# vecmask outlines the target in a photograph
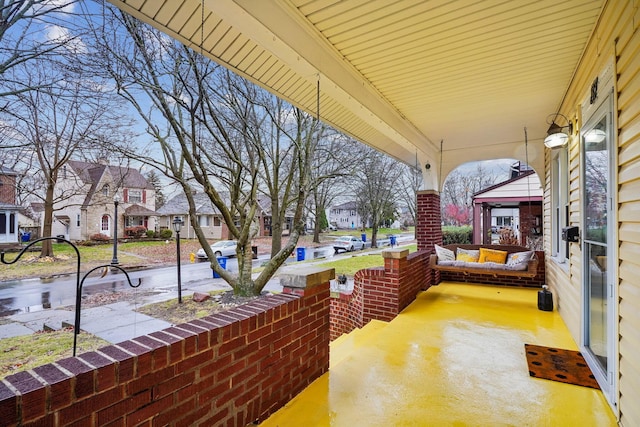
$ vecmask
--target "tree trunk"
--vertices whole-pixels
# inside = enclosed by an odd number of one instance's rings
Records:
[[[43,237],[52,237],[53,208],[54,188],[54,184],[47,184],[44,206],[43,235]],[[53,248],[51,240],[44,240],[42,243],[41,257],[53,257],[54,255]]]

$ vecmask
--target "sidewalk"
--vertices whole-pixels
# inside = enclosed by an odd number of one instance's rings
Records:
[[[96,307],[82,309],[80,325],[82,330],[90,333],[112,343],[117,343],[167,328],[173,325],[163,320],[157,319],[135,311],[139,307],[150,304],[178,298],[177,290],[157,293],[150,295],[141,295],[135,302],[123,301]],[[0,339],[23,335],[28,335],[42,330],[44,324],[56,328],[61,328],[63,323],[73,325],[75,313],[72,309],[57,308],[31,312],[14,314],[5,318],[11,322],[0,326]],[[206,293],[217,290],[228,290],[232,289],[221,279],[203,281],[190,283],[182,288],[182,298],[191,298],[194,292]],[[264,291],[278,292],[282,290],[279,279],[275,277],[269,281]]]
[[[134,302],[122,301],[90,308],[82,308],[80,325],[82,330],[90,333],[112,343],[117,343],[173,326],[168,322],[136,312],[137,308],[145,305],[178,298],[177,290],[162,288],[156,293],[142,293],[136,297]],[[44,324],[56,328],[61,328],[63,323],[73,325],[75,311],[67,306],[39,311],[20,313],[6,317],[9,323],[0,325],[0,339],[23,335],[28,335],[42,330]],[[231,290],[230,286],[221,279],[212,279],[193,281],[189,282],[185,276],[182,288],[182,298],[190,298],[194,292],[206,293],[217,290]],[[291,257],[283,266],[303,265],[308,266],[329,262],[344,257],[376,254],[389,247],[385,246],[373,251],[369,251],[362,253],[348,252],[336,257],[326,258],[319,258],[313,261],[304,261],[299,264]],[[277,293],[283,291],[277,273],[265,286],[264,291]]]

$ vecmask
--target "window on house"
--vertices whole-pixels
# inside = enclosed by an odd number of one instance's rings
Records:
[[[107,184],[103,186],[102,190],[102,194],[105,196],[109,196],[109,191],[110,189],[108,184]]]
[[[77,214],[76,219],[76,226],[79,227],[80,227],[81,223],[81,215],[79,214]]]
[[[0,234],[6,234],[6,214],[4,213],[0,213]]]
[[[101,219],[101,231],[104,232],[108,232],[109,230],[109,216],[107,215],[103,215]]]
[[[15,227],[15,214],[11,213],[9,216],[9,232],[10,234],[14,234],[16,232]]]
[[[217,227],[221,226],[221,220],[218,216],[214,217],[214,226]]]
[[[128,194],[128,202],[131,203],[142,203],[142,190],[138,189],[129,189]]]
[[[558,261],[563,262],[568,258],[568,251],[569,247],[568,242],[562,241],[562,229],[568,226],[568,216],[569,212],[568,197],[568,157],[566,148],[562,148],[553,150],[551,164],[551,197],[552,211],[551,224],[552,254]]]
[[[509,216],[499,216],[497,217],[496,218],[496,225],[499,227],[511,227],[512,225],[512,221],[513,217]]]
[[[210,227],[211,219],[209,215],[201,215],[199,216],[198,217],[198,222],[201,227]]]

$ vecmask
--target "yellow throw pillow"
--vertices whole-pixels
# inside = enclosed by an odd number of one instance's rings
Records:
[[[456,259],[457,261],[474,262],[478,262],[479,256],[479,251],[477,250],[468,250],[460,248],[457,248]]]
[[[503,251],[484,248],[480,248],[479,257],[478,262],[482,263],[487,262],[493,262],[505,265],[508,253],[507,251]]]

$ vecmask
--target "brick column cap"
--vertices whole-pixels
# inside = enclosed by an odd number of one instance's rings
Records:
[[[303,288],[311,288],[318,285],[327,283],[331,280],[335,278],[335,269],[331,268],[315,266],[298,266],[294,267],[288,267],[281,270],[280,279],[280,284],[284,287],[305,289]]]
[[[393,259],[400,259],[405,258],[409,255],[409,250],[407,249],[385,249],[383,250],[382,251],[382,257],[386,259],[386,258]]]
[[[423,195],[423,194],[427,195],[431,194],[436,195],[440,195],[440,192],[436,190],[420,190],[415,193],[418,195]]]

